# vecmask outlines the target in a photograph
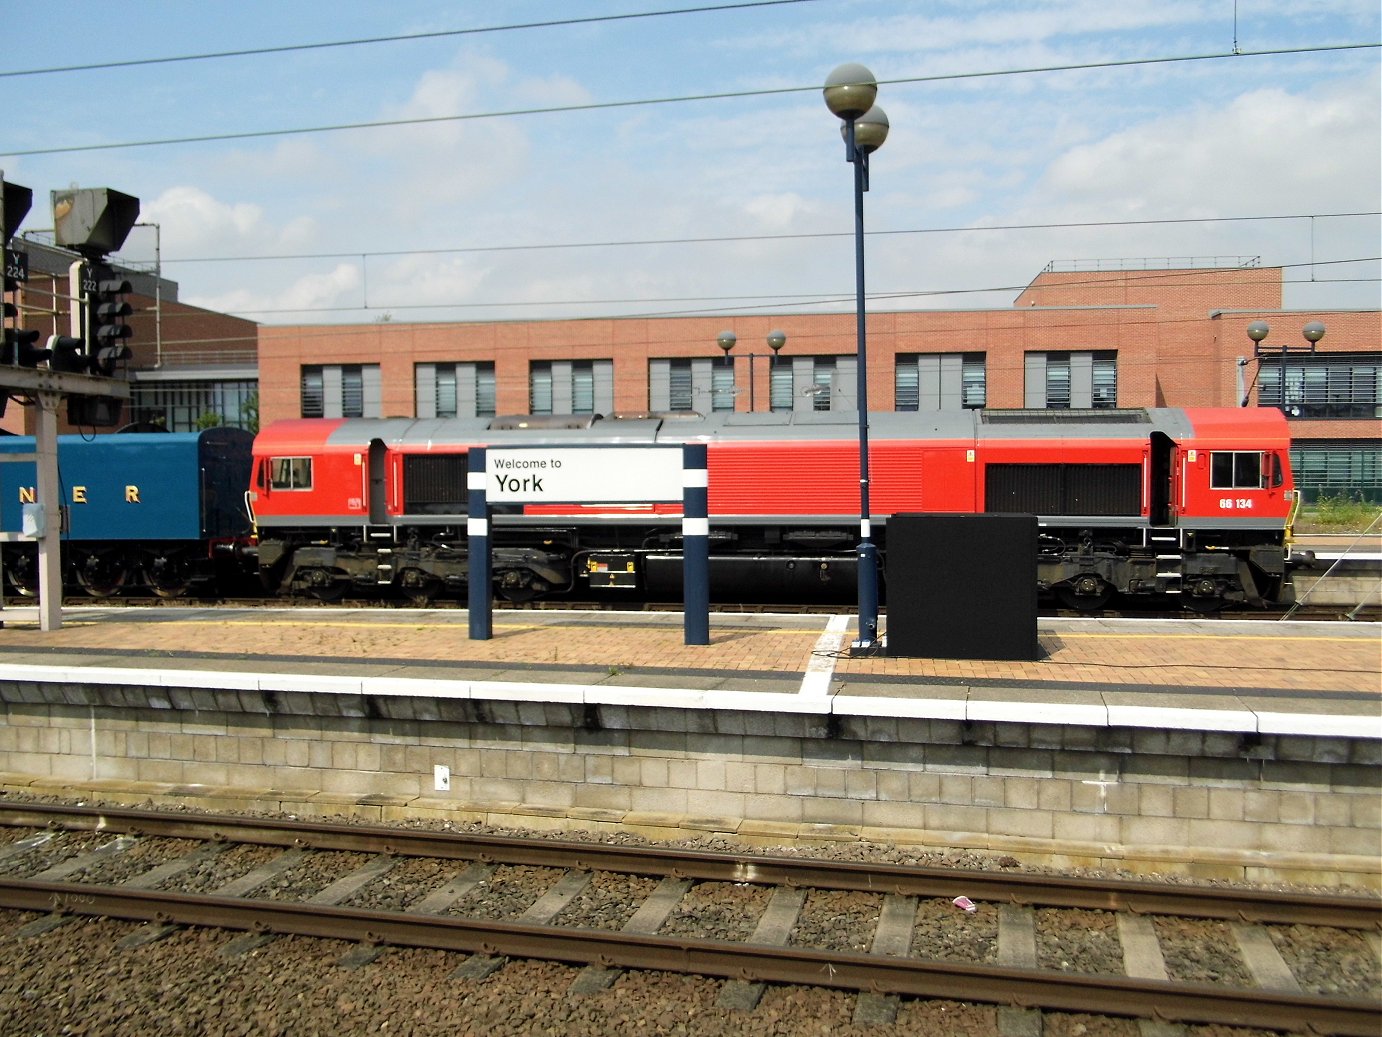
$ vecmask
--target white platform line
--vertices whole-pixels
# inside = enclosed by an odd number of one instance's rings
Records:
[[[849,615],[838,615],[831,618],[813,648],[798,694],[802,696],[827,697],[832,680],[836,659],[843,648],[850,619]]]

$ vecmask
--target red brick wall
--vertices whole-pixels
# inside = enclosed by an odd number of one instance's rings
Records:
[[[896,356],[916,353],[981,352],[987,355],[988,404],[995,408],[1022,407],[1024,399],[1024,359],[1026,352],[1115,350],[1118,355],[1119,406],[1236,406],[1236,358],[1253,354],[1245,326],[1259,317],[1273,324],[1269,347],[1285,338],[1300,344],[1299,328],[1312,319],[1324,320],[1328,329],[1321,351],[1375,351],[1382,347],[1382,315],[1377,312],[1282,313],[1282,270],[1269,268],[1041,273],[1010,308],[990,310],[879,312],[868,316],[869,404],[875,410],[892,409]],[[299,366],[314,363],[379,363],[386,415],[413,415],[413,363],[431,361],[494,360],[500,413],[527,412],[529,360],[608,359],[614,362],[615,410],[636,411],[648,408],[647,364],[652,357],[720,357],[716,339],[723,329],[736,333],[737,409],[767,410],[769,402],[767,333],[781,329],[788,338],[780,356],[853,355],[856,351],[854,314],[744,316],[348,326],[261,327],[260,332],[261,419],[265,422],[299,415]],[[1376,438],[1376,429],[1359,430],[1360,422],[1303,422],[1294,427],[1298,436]],[[749,398],[749,354],[754,354],[753,400]]]

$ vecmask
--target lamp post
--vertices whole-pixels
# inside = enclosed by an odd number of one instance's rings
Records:
[[[827,78],[823,91],[826,106],[845,123],[842,128],[846,146],[846,159],[854,168],[857,370],[857,404],[859,421],[860,539],[857,556],[858,568],[859,632],[851,651],[862,653],[875,651],[878,638],[878,569],[876,548],[871,537],[865,300],[863,195],[868,189],[869,155],[883,145],[890,127],[884,111],[874,104],[878,85],[872,73],[862,65],[851,63],[838,66]]]
[[[767,343],[772,352],[768,354],[746,353],[749,364],[749,412],[755,411],[755,382],[754,361],[759,358],[766,357],[770,360],[770,385],[778,354],[785,344],[786,334],[779,330],[773,330],[767,334]],[[725,330],[717,336],[717,344],[728,358],[737,341],[737,337],[733,331]]]
[[[1245,331],[1254,344],[1255,357],[1260,362],[1262,357],[1268,354],[1261,344],[1270,334],[1270,326],[1266,321],[1258,320],[1250,323]],[[1308,346],[1298,347],[1303,353],[1314,354],[1318,342],[1324,337],[1326,330],[1324,323],[1319,321],[1310,321],[1302,327],[1302,335]],[[1283,342],[1280,352],[1280,407],[1284,415],[1288,413],[1286,392],[1287,374],[1287,359],[1290,348],[1288,344]],[[1243,401],[1246,406],[1247,395],[1243,395]]]

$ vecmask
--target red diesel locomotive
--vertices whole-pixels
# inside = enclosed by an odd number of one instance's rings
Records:
[[[537,417],[481,419],[308,419],[277,422],[257,436],[249,498],[258,530],[260,575],[268,588],[330,599],[392,587],[422,604],[441,594],[459,594],[467,584],[467,452],[472,448],[585,448],[616,458],[615,447],[707,445],[712,593],[717,598],[847,596],[854,590],[859,498],[857,416],[847,412],[826,413]],[[894,412],[870,415],[871,522],[886,577],[887,518],[898,513],[1022,513],[1039,517],[1038,585],[1072,607],[1098,610],[1114,594],[1173,597],[1199,610],[1280,600],[1294,497],[1287,426],[1279,411],[1255,409],[989,410],[934,413]],[[492,509],[494,592],[515,602],[569,591],[638,590],[651,596],[676,597],[681,573],[681,504],[627,502],[507,504]]]

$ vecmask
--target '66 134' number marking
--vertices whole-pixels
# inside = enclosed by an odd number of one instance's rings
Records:
[[[1252,509],[1254,506],[1254,501],[1250,499],[1240,498],[1219,498],[1219,506],[1221,510],[1237,510]]]

